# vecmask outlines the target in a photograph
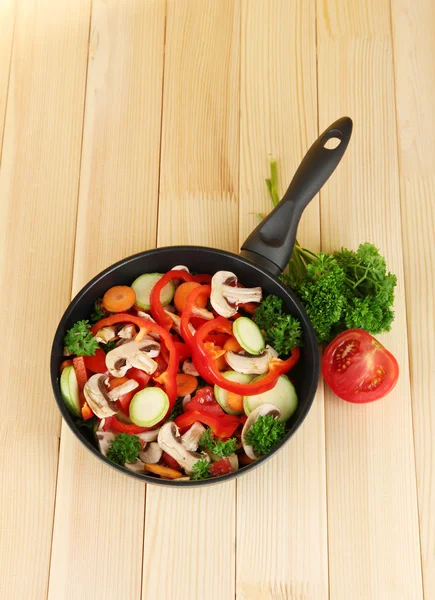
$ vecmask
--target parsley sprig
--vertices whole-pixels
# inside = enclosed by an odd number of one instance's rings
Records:
[[[89,322],[88,320],[81,320],[76,322],[72,328],[67,331],[64,339],[64,343],[69,352],[78,356],[89,356],[94,355],[98,347],[98,343],[91,333]]]

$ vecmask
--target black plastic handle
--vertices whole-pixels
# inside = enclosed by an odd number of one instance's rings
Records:
[[[322,133],[307,152],[295,174],[283,198],[274,209],[258,226],[248,237],[242,246],[241,255],[256,263],[274,275],[278,275],[286,267],[294,246],[297,228],[304,209],[329,178],[340,162],[350,141],[353,125],[352,120],[348,117],[343,117],[336,121]],[[326,142],[333,138],[340,140],[338,145],[333,150],[325,147]]]

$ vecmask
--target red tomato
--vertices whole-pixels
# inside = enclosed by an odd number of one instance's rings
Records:
[[[215,477],[227,474],[232,472],[231,464],[228,458],[224,458],[220,460],[211,464],[209,468],[210,476]]]
[[[136,381],[140,386],[134,391],[135,393],[140,390],[144,389],[149,383],[150,377],[147,373],[137,368],[131,367],[127,372],[128,378]]]
[[[106,359],[105,361],[106,354],[101,348],[97,348],[94,356],[85,356],[84,359],[86,367],[88,370],[94,373],[107,373]]]
[[[180,466],[176,460],[168,454],[167,453],[163,451],[162,456],[162,461],[166,466],[176,470],[180,470]]]
[[[119,404],[124,413],[129,417],[129,406],[133,397],[139,388],[138,388],[121,396],[118,399]],[[130,380],[126,377],[122,377],[120,378],[110,378],[109,383],[109,389],[111,390],[115,388],[120,386]]]
[[[184,410],[187,411],[200,411],[218,417],[226,414],[217,402],[214,395],[213,388],[209,386],[206,386],[199,389],[191,400],[191,401],[187,403]]]
[[[364,330],[355,329],[344,332],[336,337],[326,348],[322,362],[322,374],[329,387],[341,398],[349,402],[358,403],[365,403],[377,400],[383,397],[391,391],[397,382],[399,371],[398,363],[393,355],[387,350],[373,337]]]

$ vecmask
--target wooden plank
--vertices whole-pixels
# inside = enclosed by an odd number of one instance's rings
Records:
[[[435,196],[435,117],[433,107],[433,100],[435,96],[435,72],[433,66],[433,57],[435,53],[435,4],[430,0],[420,0],[412,5],[404,0],[392,0],[392,11],[399,151],[400,191],[401,198],[407,314],[413,408],[413,415],[419,506],[421,546],[424,594],[426,599],[435,598],[435,554],[434,550],[435,528],[435,455],[433,441],[435,434],[435,412],[432,407],[435,379],[432,358],[435,354],[435,289],[433,279],[435,268],[435,250],[434,246],[435,214],[433,201]]]
[[[167,12],[166,49],[162,139],[161,184],[159,215],[158,244],[165,245],[178,243],[211,245],[235,251],[238,247],[238,205],[237,200],[239,131],[238,127],[239,91],[239,4],[228,0],[198,0],[187,2],[169,0]],[[207,489],[177,491],[148,486],[147,496],[144,553],[143,598],[193,598],[209,600],[234,597],[235,529],[235,484],[230,482]]]
[[[317,121],[315,4],[304,0],[251,2],[244,0],[242,13],[241,66],[241,99],[240,243],[257,224],[255,213],[271,211],[271,202],[264,181],[268,173],[268,154],[276,155],[283,193],[304,154],[317,137]],[[328,598],[326,500],[323,389],[321,385],[311,412],[299,432],[275,458],[249,475],[240,479],[237,486],[237,597],[245,599],[264,598],[307,598],[324,599]],[[315,198],[308,208],[301,222],[298,235],[302,243],[313,250],[319,250],[320,234],[319,202]]]
[[[2,153],[2,146],[5,116],[6,112],[7,98],[9,83],[10,69],[12,50],[15,11],[15,0],[3,0],[0,4],[0,22],[2,25],[2,34],[0,38],[0,160]]]
[[[318,81],[320,130],[341,115],[348,114],[354,119],[354,136],[343,163],[321,195],[322,247],[329,250],[345,247],[356,248],[360,242],[371,241],[385,254],[390,269],[397,274],[399,283],[395,303],[396,317],[391,334],[378,336],[398,359],[401,373],[396,389],[385,399],[367,406],[347,404],[327,392],[325,400],[330,594],[333,599],[419,599],[422,595],[411,405],[409,380],[399,195],[390,9],[388,0],[370,0],[364,3],[349,3],[344,0],[318,1]]]
[[[93,0],[91,34],[76,249],[73,288],[74,293],[96,273],[113,262],[129,254],[154,246],[156,226],[164,39],[164,3],[154,0],[125,2]],[[50,599],[103,598],[140,598],[142,561],[145,485],[114,472],[87,453],[64,425],[62,433],[49,594]]]
[[[90,8],[88,0],[74,2],[41,0],[37,2],[20,2],[17,9],[0,182],[0,283],[2,291],[0,302],[1,313],[8,316],[1,327],[5,342],[0,351],[0,359],[6,374],[2,387],[2,416],[0,427],[0,597],[5,598],[46,598],[47,589],[58,457],[59,415],[54,403],[48,375],[48,358],[55,327],[70,294],[80,153]]]

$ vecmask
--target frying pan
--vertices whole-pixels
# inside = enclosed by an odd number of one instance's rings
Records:
[[[59,324],[53,340],[50,366],[52,386],[59,410],[76,437],[100,460],[123,473],[149,483],[171,486],[202,486],[224,481],[245,473],[264,462],[279,451],[297,430],[310,410],[318,384],[320,358],[315,333],[303,307],[292,292],[277,277],[287,265],[295,242],[297,226],[304,209],[325,183],[338,165],[349,143],[352,131],[352,120],[344,116],[326,129],[308,151],[293,178],[282,200],[249,236],[242,246],[240,255],[212,248],[196,246],[183,246],[165,247],[139,253],[124,259],[109,267],[95,277],[77,294],[68,307]],[[59,379],[59,368],[63,357],[63,340],[66,332],[78,320],[87,319],[93,308],[96,299],[103,296],[107,289],[115,285],[129,285],[140,275],[147,272],[165,272],[178,264],[185,264],[192,272],[213,273],[219,270],[233,271],[246,287],[261,286],[265,295],[274,294],[283,299],[287,312],[299,318],[302,327],[304,344],[299,362],[292,373],[298,397],[298,406],[288,423],[289,430],[285,438],[267,455],[235,472],[213,479],[181,482],[157,479],[146,474],[133,473],[109,461],[98,450],[92,431],[79,427],[75,419],[68,411],[60,394]],[[334,138],[338,144],[334,149],[328,149],[325,143]]]

